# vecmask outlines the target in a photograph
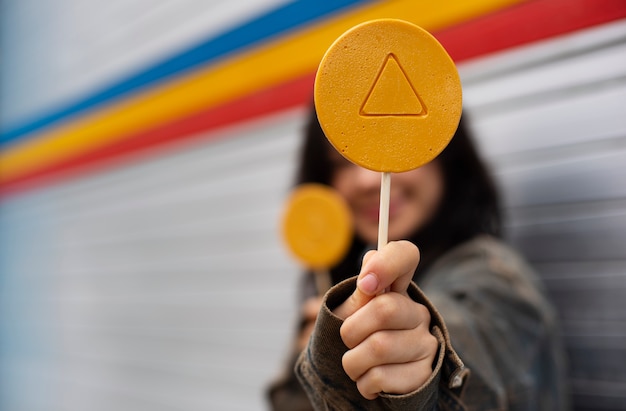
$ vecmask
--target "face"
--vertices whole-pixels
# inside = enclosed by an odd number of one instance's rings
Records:
[[[442,199],[444,190],[443,174],[439,163],[435,160],[417,169],[402,173],[392,174],[391,179],[391,186],[388,235],[390,241],[409,238],[415,231],[420,229],[433,218]],[[330,183],[346,200],[353,214],[356,235],[369,244],[376,244],[378,235],[378,221],[381,173],[368,170],[353,164],[342,157],[339,153],[333,152],[330,157],[335,169]]]

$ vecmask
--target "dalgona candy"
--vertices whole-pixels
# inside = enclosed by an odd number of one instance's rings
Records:
[[[288,197],[282,219],[282,229],[283,237],[291,252],[307,267],[314,270],[321,270],[330,268],[340,261],[347,251],[352,237],[352,218],[347,205],[341,196],[328,186],[312,183],[297,186]]]
[[[381,19],[362,23],[348,30],[331,45],[321,61],[315,78],[314,101],[320,125],[331,144],[345,157],[354,163],[371,170],[383,172],[401,172],[414,169],[431,161],[447,146],[458,126],[462,109],[462,90],[459,76],[454,63],[440,43],[428,32],[410,22],[394,19]]]

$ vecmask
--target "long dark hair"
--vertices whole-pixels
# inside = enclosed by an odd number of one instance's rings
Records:
[[[417,274],[424,272],[440,256],[451,248],[480,234],[489,234],[497,237],[501,236],[501,216],[498,193],[495,185],[471,139],[466,116],[464,115],[451,142],[435,161],[439,162],[444,175],[444,197],[434,218],[409,239],[420,248],[421,259]],[[305,130],[305,138],[300,155],[300,161],[295,184],[309,183],[314,182],[329,185],[334,171],[329,154],[334,149],[327,140],[320,126],[314,108],[310,114]],[[359,238],[355,236],[350,250],[344,260],[331,270],[334,283],[357,274],[360,267],[361,258],[366,246]]]

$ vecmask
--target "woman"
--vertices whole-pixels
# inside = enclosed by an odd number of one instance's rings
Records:
[[[317,182],[334,187],[347,201],[354,219],[355,234],[349,254],[331,271],[334,286],[323,299],[315,297],[312,274],[307,274],[302,287],[303,310],[301,325],[286,376],[271,387],[270,398],[275,411],[320,409],[339,410],[367,409],[412,410],[568,410],[564,382],[564,354],[557,335],[557,318],[537,277],[519,255],[501,242],[501,220],[496,189],[470,140],[466,120],[462,119],[451,143],[434,161],[418,169],[392,176],[388,246],[373,252],[377,239],[380,174],[356,166],[341,157],[328,143],[313,111],[308,123],[297,183]]]

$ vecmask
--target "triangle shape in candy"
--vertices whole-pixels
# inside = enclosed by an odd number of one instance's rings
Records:
[[[402,68],[397,59],[393,54],[388,54],[378,74],[370,91],[366,97],[360,111],[360,116],[422,116],[426,115],[426,107],[411,83],[405,72]]]

